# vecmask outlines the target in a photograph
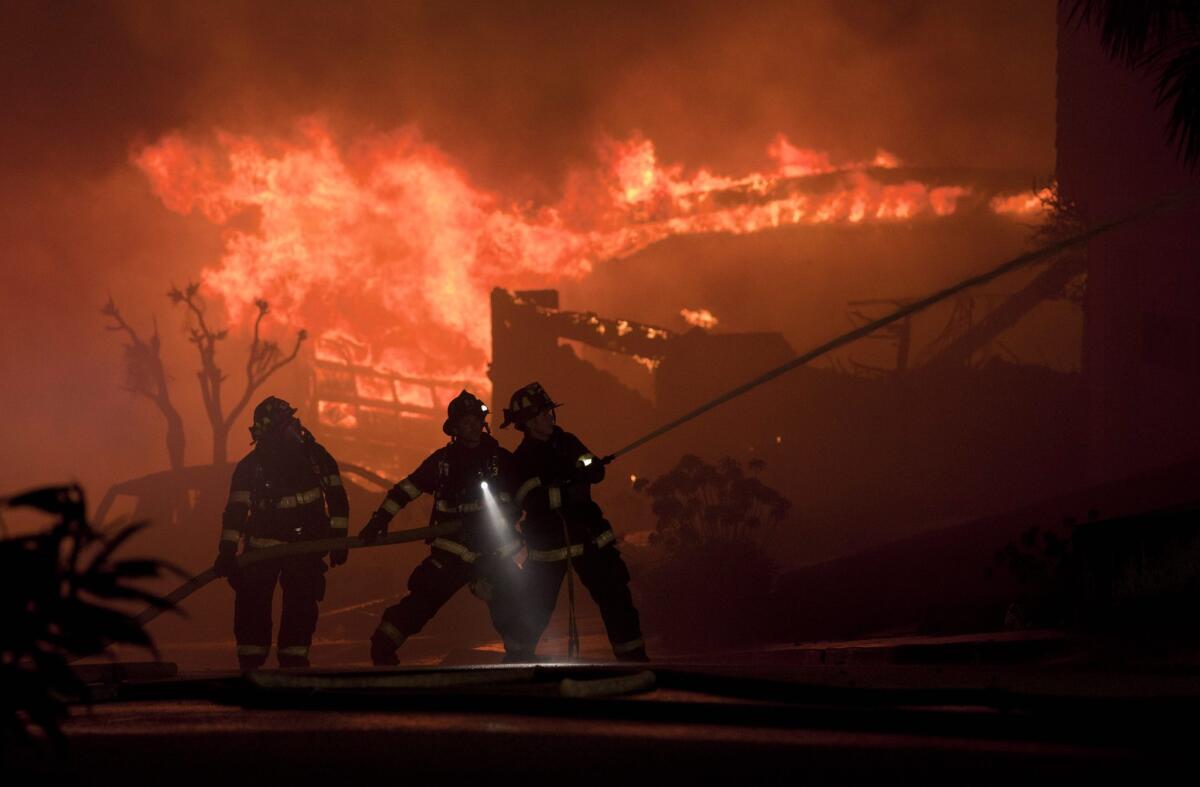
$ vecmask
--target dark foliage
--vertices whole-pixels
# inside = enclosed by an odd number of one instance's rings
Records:
[[[772,638],[776,618],[770,614],[769,603],[775,567],[762,544],[768,524],[783,523],[791,506],[787,499],[756,477],[765,465],[760,459],[749,462],[749,474],[738,461],[727,457],[712,465],[693,455],[685,455],[671,471],[652,481],[640,478],[634,489],[650,496],[657,524],[650,542],[662,550],[660,561],[644,567],[639,576],[646,629],[659,633],[669,651],[697,651],[746,646]]]
[[[142,647],[157,654],[153,641],[133,616],[108,605],[112,602],[140,602],[161,608],[171,606],[164,598],[133,586],[132,581],[156,577],[166,570],[183,573],[155,559],[113,559],[117,550],[146,524],[130,524],[107,534],[94,530],[87,521],[83,490],[77,486],[40,488],[9,498],[0,498],[3,506],[33,508],[54,515],[58,520],[43,534],[0,540],[0,645],[0,749],[14,741],[34,737],[38,732],[56,746],[63,744],[59,727],[70,701],[87,699],[86,690],[68,666],[74,658],[98,653],[110,644],[121,643]]]
[[[1022,586],[1022,596],[1010,610],[1006,625],[1011,628],[1021,628],[1029,626],[1058,626],[1069,625],[1075,622],[1080,585],[1080,566],[1073,549],[1070,537],[1033,527],[1022,533],[1018,540],[1007,545],[996,553],[994,560],[996,564],[1005,568]],[[1064,527],[1072,527],[1074,523],[1068,520]]]
[[[633,489],[651,496],[657,525],[650,541],[672,552],[713,542],[745,542],[753,540],[765,523],[782,523],[792,505],[781,494],[761,481],[757,475],[765,465],[761,460],[751,460],[749,476],[737,460],[725,456],[713,466],[693,455],[684,455],[672,470],[655,480],[639,479]]]
[[[1093,25],[1099,29],[1102,43],[1110,56],[1146,73],[1154,79],[1158,105],[1168,107],[1167,137],[1188,166],[1195,166],[1200,159],[1200,0],[1069,0],[1068,18],[1070,23]]]

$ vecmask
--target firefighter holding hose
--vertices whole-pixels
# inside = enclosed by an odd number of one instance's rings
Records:
[[[266,662],[272,639],[272,602],[277,582],[282,588],[282,611],[276,656],[280,667],[308,667],[310,647],[326,585],[324,553],[288,556],[239,569],[237,562],[238,545],[244,541],[247,551],[299,542],[347,535],[349,503],[336,462],[295,416],[296,410],[284,400],[271,396],[262,401],[254,410],[251,434],[255,448],[235,466],[214,569],[215,574],[228,577],[235,591],[234,627],[239,665],[244,670],[256,669]],[[331,567],[347,561],[345,549],[329,553]]]
[[[394,515],[424,493],[435,498],[430,525],[452,527],[452,533],[431,539],[431,554],[415,568],[408,581],[408,594],[397,604],[387,609],[371,639],[371,660],[377,665],[398,664],[397,650],[408,638],[417,633],[458,590],[468,584],[472,593],[487,603],[493,624],[505,643],[506,661],[519,661],[533,655],[520,600],[520,571],[513,558],[522,545],[513,524],[512,488],[514,469],[513,455],[498,444],[486,428],[487,406],[464,389],[449,405],[442,431],[452,438],[450,443],[434,452],[413,473],[392,487],[359,536],[368,543],[385,534]]]
[[[591,453],[579,438],[556,425],[555,409],[559,406],[536,381],[513,393],[501,428],[513,425],[525,435],[515,454],[521,484],[516,493],[516,500],[526,513],[521,527],[529,550],[524,567],[535,644],[548,624],[565,576],[569,582],[573,603],[574,579],[577,575],[599,607],[614,655],[620,660],[645,661],[647,657],[638,615],[629,588],[630,573],[618,550],[614,533],[599,506],[591,499],[591,487],[605,478],[605,462]],[[568,651],[577,646],[577,635],[572,624]]]

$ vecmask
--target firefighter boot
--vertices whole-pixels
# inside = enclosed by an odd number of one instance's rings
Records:
[[[384,623],[375,631],[370,640],[371,648],[371,660],[375,666],[390,666],[398,664],[397,650],[400,645],[385,627],[399,634],[397,630],[389,624]]]
[[[637,639],[623,643],[613,643],[613,651],[614,655],[618,661],[629,662],[647,662],[650,660],[647,654],[645,643],[640,636]]]
[[[266,661],[266,655],[238,655],[239,669],[244,672],[248,672],[256,670],[262,667]]]
[[[277,656],[280,668],[306,668],[310,666],[310,662],[308,656],[308,647],[287,647],[279,649]]]

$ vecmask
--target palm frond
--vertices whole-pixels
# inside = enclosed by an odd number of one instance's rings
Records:
[[[1151,61],[1157,66],[1156,97],[1158,106],[1168,108],[1167,135],[1169,142],[1176,146],[1185,165],[1194,166],[1200,159],[1200,33],[1196,34],[1194,44],[1174,46],[1155,54]]]

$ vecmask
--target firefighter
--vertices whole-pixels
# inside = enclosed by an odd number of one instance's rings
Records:
[[[214,570],[217,575],[228,577],[235,591],[234,626],[239,664],[243,670],[257,669],[266,662],[272,635],[272,604],[276,582],[282,587],[282,612],[278,638],[277,659],[280,667],[308,667],[311,642],[326,584],[323,554],[300,555],[262,562],[240,570],[237,564],[238,544],[244,540],[246,550],[347,535],[349,504],[336,462],[294,415],[296,410],[285,401],[271,395],[255,408],[250,429],[254,449],[235,466]],[[349,554],[345,549],[329,553],[331,567],[345,563]]]
[[[590,487],[605,478],[605,463],[592,454],[576,436],[556,426],[555,410],[559,406],[536,381],[513,393],[501,429],[513,424],[525,435],[515,454],[520,483],[515,500],[525,510],[522,532],[529,549],[523,572],[529,592],[535,645],[549,621],[568,569],[577,575],[599,607],[614,655],[620,660],[647,661],[639,619],[628,585],[631,577],[615,543],[615,534],[598,505],[592,500]]]
[[[432,539],[430,555],[413,571],[408,581],[408,594],[397,604],[384,611],[380,624],[370,640],[372,661],[377,665],[398,664],[397,649],[410,637],[418,632],[459,589],[469,584],[471,592],[488,604],[493,625],[504,641],[507,661],[522,660],[526,655],[523,644],[529,641],[519,602],[519,569],[512,558],[522,546],[513,524],[514,509],[510,500],[514,466],[512,454],[500,446],[486,428],[487,406],[464,389],[449,405],[442,431],[453,439],[432,454],[411,474],[392,488],[359,536],[367,542],[384,535],[395,514],[423,494],[432,494],[434,501],[430,525],[451,523],[454,529],[449,535]]]

